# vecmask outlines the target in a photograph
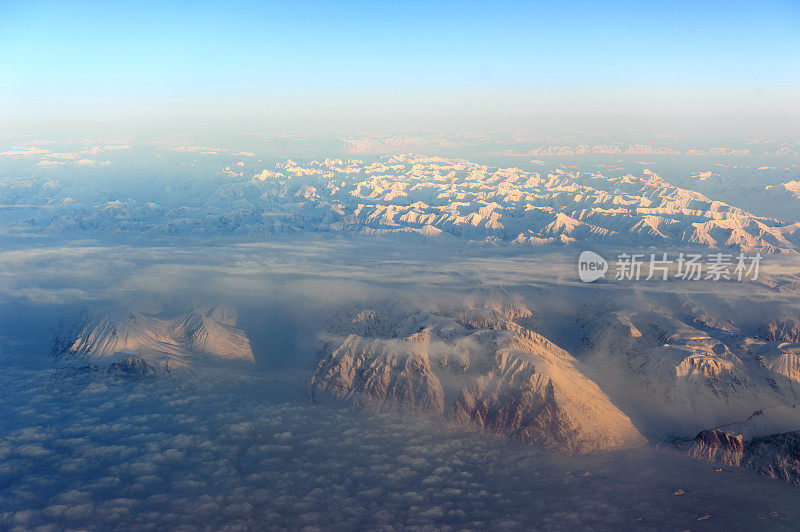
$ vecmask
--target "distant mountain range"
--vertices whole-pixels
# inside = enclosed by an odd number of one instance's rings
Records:
[[[350,232],[362,234],[411,234],[434,238],[453,238],[531,246],[543,245],[599,244],[614,246],[692,246],[766,253],[796,253],[800,247],[800,222],[759,216],[691,190],[672,185],[650,170],[612,175],[568,169],[540,173],[516,168],[498,168],[459,159],[395,154],[370,163],[357,160],[328,159],[301,164],[289,159],[253,175],[234,165],[209,178],[150,181],[134,199],[113,191],[113,186],[102,189],[54,180],[14,180],[1,185],[5,202],[0,208],[0,217],[18,231],[99,231],[132,233],[189,234],[257,234],[311,232]],[[781,188],[783,197],[766,188],[763,197],[794,202],[796,187],[791,181]]]

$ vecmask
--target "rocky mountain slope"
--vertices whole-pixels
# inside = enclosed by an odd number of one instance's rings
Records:
[[[693,303],[681,305],[683,314],[664,308],[613,311],[609,309],[602,313],[590,308],[580,320],[585,350],[591,357],[585,362],[593,368],[595,377],[610,391],[616,402],[650,438],[672,434],[695,434],[704,428],[718,426],[749,417],[754,411],[770,409],[775,423],[760,430],[756,435],[763,435],[800,426],[800,409],[795,408],[800,396],[800,374],[797,370],[798,345],[782,341],[757,339],[759,332],[785,330],[775,326],[786,320],[768,320],[759,325],[751,324],[742,331],[731,319],[736,319],[736,314],[719,315]]]
[[[170,316],[158,311],[123,312],[116,316],[85,316],[73,326],[62,331],[55,339],[52,352],[57,365],[70,367],[92,365],[127,372],[172,372],[190,371],[199,364],[210,362],[241,362],[252,364],[254,360],[249,340],[243,330],[236,328],[236,314],[230,309],[221,306],[213,307],[207,306]]]
[[[775,434],[745,440],[741,434],[732,434],[720,429],[703,430],[692,442],[686,454],[696,459],[716,462],[724,465],[752,469],[762,474],[789,482],[800,486],[800,431]]]
[[[594,383],[582,374],[580,364],[568,353],[541,336],[513,321],[531,319],[530,311],[518,305],[500,306],[496,297],[483,298],[481,306],[466,305],[459,309],[424,311],[400,315],[372,309],[349,314],[349,319],[338,317],[328,329],[328,344],[311,380],[313,396],[318,399],[328,397],[349,401],[376,410],[395,409],[423,412],[485,431],[506,434],[516,439],[570,452],[587,452],[642,444],[643,439],[627,418]]]

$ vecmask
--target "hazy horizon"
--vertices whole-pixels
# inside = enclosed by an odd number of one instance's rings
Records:
[[[342,5],[313,2],[266,4],[255,2],[213,3],[105,3],[4,2],[0,10],[4,22],[0,43],[6,52],[5,67],[0,75],[0,98],[4,133],[139,133],[196,131],[238,133],[253,130],[330,132],[343,129],[417,130],[422,129],[511,131],[523,127],[537,132],[582,131],[620,136],[658,133],[701,136],[800,136],[800,37],[796,31],[800,8],[794,1],[751,2],[679,2],[660,7],[630,2],[560,4],[512,2],[492,3],[355,2]]]

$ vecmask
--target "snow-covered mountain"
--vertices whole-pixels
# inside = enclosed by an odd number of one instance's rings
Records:
[[[717,318],[705,308],[695,314],[674,315],[666,308],[643,311],[622,310],[599,315],[591,309],[581,318],[584,338],[590,358],[585,362],[594,369],[593,374],[615,399],[617,403],[649,438],[656,438],[674,434],[695,434],[701,430],[748,418],[754,411],[771,409],[774,424],[762,427],[751,434],[761,436],[800,427],[800,409],[796,408],[800,394],[800,374],[797,370],[798,345],[779,341],[765,341],[749,336],[769,326],[769,322],[753,331],[742,332],[733,322]]]
[[[583,452],[629,446],[646,439],[651,442],[684,441],[712,427],[728,436],[719,436],[745,456],[749,444],[758,445],[760,460],[770,460],[766,442],[800,429],[800,346],[795,335],[797,307],[791,299],[749,298],[746,310],[735,292],[714,295],[699,291],[693,294],[645,293],[628,300],[616,293],[612,298],[599,289],[590,296],[583,287],[575,292],[576,303],[588,300],[578,312],[572,309],[565,291],[539,292],[542,316],[521,296],[501,290],[483,290],[465,296],[456,303],[441,303],[422,308],[386,301],[371,307],[351,307],[333,317],[324,336],[326,343],[311,381],[314,398],[330,397],[378,410],[406,410],[444,418],[455,423],[570,452]],[[728,450],[706,449],[703,436],[686,448],[695,457],[716,460]],[[552,333],[568,343],[575,356],[542,334]],[[775,473],[786,479],[795,473]]]
[[[384,156],[376,161],[329,159],[304,163],[287,160],[253,174],[227,168],[211,177],[149,184],[135,199],[109,190],[93,191],[83,185],[55,180],[15,180],[0,184],[8,204],[1,213],[18,230],[139,232],[170,234],[203,233],[253,234],[311,232],[355,232],[365,234],[405,234],[530,245],[587,243],[620,246],[694,246],[774,253],[779,252],[796,253],[800,246],[800,222],[791,223],[753,214],[700,193],[671,184],[649,169],[639,170],[636,175],[613,170],[604,173],[560,168],[544,172],[490,166],[465,160],[415,155]]]
[[[73,326],[62,331],[55,340],[53,350],[54,359],[58,365],[71,367],[91,364],[104,367],[121,368],[125,366],[150,371],[180,372],[189,371],[201,364],[227,362],[255,363],[247,335],[242,329],[236,328],[236,315],[233,310],[223,306],[204,306],[174,316],[155,311],[120,312],[116,315],[90,316],[83,317]]]
[[[581,370],[581,364],[568,353],[538,334],[516,323],[531,318],[530,311],[512,299],[506,307],[497,296],[467,298],[463,308],[446,313],[439,311],[419,311],[408,314],[392,314],[390,309],[380,311],[372,309],[349,314],[350,319],[337,318],[328,332],[328,344],[310,382],[315,398],[331,397],[379,410],[390,409],[410,410],[447,418],[453,422],[552,448],[574,452],[585,452],[638,445],[644,441],[630,421]]]

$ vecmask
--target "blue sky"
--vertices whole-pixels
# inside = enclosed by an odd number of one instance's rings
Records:
[[[270,4],[255,2],[208,2],[138,3],[5,1],[0,3],[0,45],[5,52],[0,80],[0,97],[11,124],[102,120],[112,115],[122,121],[167,115],[176,120],[203,113],[215,120],[240,120],[255,116],[284,122],[294,116],[311,127],[337,121],[380,123],[379,115],[391,122],[472,117],[487,123],[529,116],[553,121],[576,114],[606,120],[613,114],[651,113],[740,117],[797,113],[800,82],[800,2],[666,2],[659,7],[646,2],[498,2],[302,2]]]

